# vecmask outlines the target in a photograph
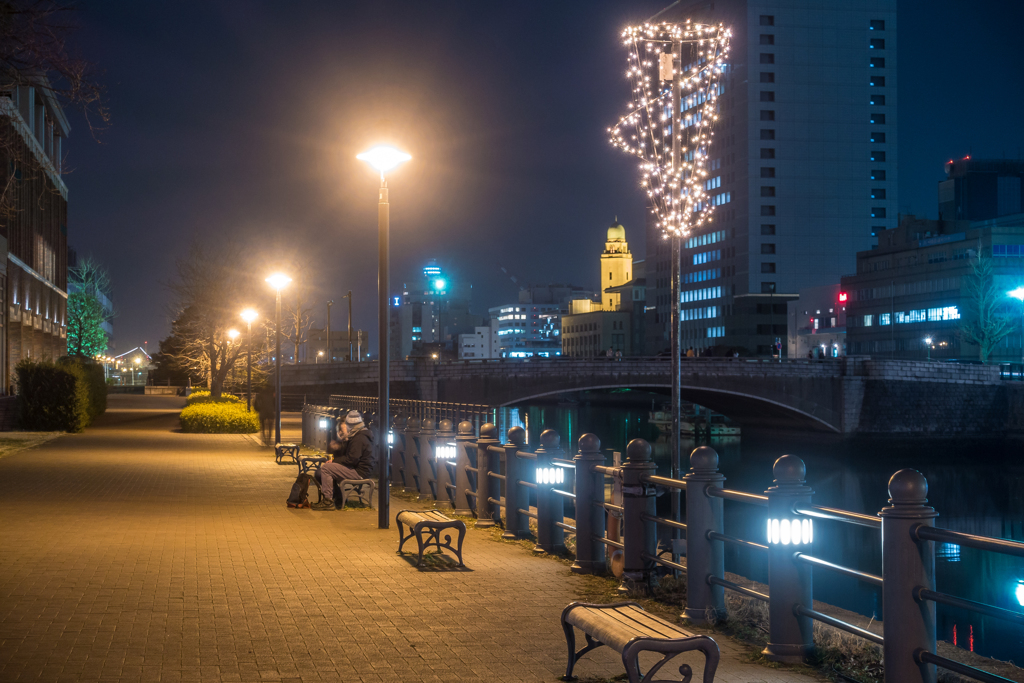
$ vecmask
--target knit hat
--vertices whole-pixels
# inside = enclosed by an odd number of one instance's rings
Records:
[[[362,426],[363,422],[362,418],[360,414],[357,410],[351,410],[346,416],[344,421],[349,427]]]

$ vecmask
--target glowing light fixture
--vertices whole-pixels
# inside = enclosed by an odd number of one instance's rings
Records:
[[[279,292],[293,280],[289,277],[280,273],[276,273],[266,278],[266,281],[275,289]]]
[[[564,468],[558,467],[538,467],[536,471],[536,483],[541,484],[562,484],[565,480],[565,473]]]
[[[254,308],[248,308],[243,310],[240,314],[243,320],[250,324],[258,318],[258,313]]]
[[[444,289],[446,285],[446,281],[442,278],[437,278],[433,283],[434,289],[439,291]]]
[[[328,427],[328,420],[325,418],[321,418],[319,421],[319,428],[322,430],[326,430]]]
[[[387,442],[388,446],[393,446],[394,442],[394,432],[393,430],[389,430],[387,436]]]
[[[235,340],[240,334],[239,330],[234,329],[230,329],[227,333],[228,337],[232,340]]]
[[[1024,606],[1024,579],[1019,580],[1015,590],[1015,596],[1018,602],[1022,606]]]
[[[767,540],[770,545],[810,545],[813,541],[813,524],[811,519],[767,519]]]
[[[400,151],[392,147],[386,146],[376,146],[367,151],[357,155],[357,159],[365,161],[381,173],[381,175],[402,163],[411,160],[411,155]]]
[[[435,448],[435,459],[437,460],[454,461],[456,457],[456,445],[450,442],[443,444],[437,444]]]

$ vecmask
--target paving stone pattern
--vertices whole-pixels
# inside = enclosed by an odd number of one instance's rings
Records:
[[[464,550],[468,570],[416,570],[413,555],[397,556],[397,529],[377,530],[375,512],[289,510],[284,503],[296,468],[274,464],[271,451],[242,436],[183,435],[174,431],[180,398],[112,396],[109,413],[84,434],[68,435],[0,461],[0,681],[556,681],[565,669],[565,644],[557,616],[574,597],[575,578],[563,564],[533,557],[518,547],[492,542],[487,533],[470,529]],[[723,639],[724,658],[717,680],[731,683],[808,681],[812,678],[746,663],[742,649]],[[605,649],[590,654],[577,668],[578,675],[610,677],[623,672],[616,654]],[[687,655],[699,681],[701,656]]]

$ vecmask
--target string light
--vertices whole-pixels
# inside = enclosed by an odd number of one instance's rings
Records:
[[[710,221],[714,205],[705,188],[714,123],[718,120],[718,98],[722,91],[721,79],[725,70],[731,32],[722,25],[695,24],[688,20],[685,24],[660,23],[625,28],[622,37],[629,54],[626,76],[631,81],[633,106],[609,131],[611,144],[640,159],[641,186],[647,193],[657,219],[656,224],[666,236],[685,236]],[[693,61],[689,65],[675,64],[671,49],[677,43],[691,44]],[[675,103],[671,78],[679,78],[681,102]],[[673,163],[673,145],[678,145],[678,168]],[[673,114],[678,115],[679,131],[673,124]]]

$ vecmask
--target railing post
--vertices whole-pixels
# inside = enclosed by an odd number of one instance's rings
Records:
[[[912,469],[903,469],[894,474],[888,484],[891,505],[881,510],[882,560],[882,606],[887,625],[883,647],[886,683],[935,683],[937,670],[934,665],[916,661],[919,651],[936,653],[936,613],[934,601],[914,599],[918,588],[935,590],[934,543],[916,539],[916,526],[933,526],[938,513],[927,505],[928,482],[921,473]]]
[[[525,444],[525,430],[520,427],[513,427],[507,434],[508,441],[504,446],[504,491],[505,507],[504,511],[505,527],[503,538],[516,539],[529,536],[528,518],[518,511],[522,506],[521,496],[522,488],[518,483],[521,478],[521,463],[517,454]]]
[[[490,483],[494,480],[487,475],[491,470],[492,455],[489,451],[489,447],[500,443],[497,437],[498,433],[497,427],[491,423],[486,423],[481,427],[480,438],[476,440],[477,454],[477,468],[476,505],[477,513],[476,528],[487,528],[495,526],[496,521],[492,506],[488,499],[494,489]],[[497,455],[493,455],[496,464]]]
[[[472,422],[464,421],[459,423],[456,438],[456,451],[453,511],[456,515],[470,516],[476,509],[467,493],[471,491],[468,467],[475,467],[477,462],[476,455],[476,448]]]
[[[450,511],[453,507],[452,496],[448,489],[451,482],[451,470],[449,466],[451,453],[454,448],[454,442],[455,434],[451,420],[447,419],[441,419],[434,441],[433,456],[436,485],[435,491],[436,497],[436,507]],[[444,450],[438,450],[439,445]],[[444,457],[438,458],[439,453]]]
[[[687,606],[684,610],[683,617],[698,622],[725,617],[727,613],[723,587],[708,583],[709,576],[724,578],[724,548],[721,542],[710,540],[708,532],[723,532],[723,499],[709,496],[706,490],[710,487],[721,487],[726,478],[718,471],[718,455],[711,447],[703,446],[695,449],[690,456],[691,469],[684,477],[686,485],[687,562]]]
[[[564,511],[563,498],[551,491],[557,486],[557,471],[564,468],[554,466],[552,459],[561,454],[559,433],[549,428],[540,434],[540,446],[535,450],[536,460],[535,481],[537,485],[538,531],[534,552],[559,553],[564,551],[564,530],[555,523],[564,523]],[[566,473],[562,473],[563,481]]]
[[[793,511],[796,504],[810,505],[813,492],[805,483],[806,468],[804,462],[796,456],[784,455],[776,460],[773,467],[774,485],[766,491],[768,499],[768,522],[771,533],[767,541],[769,564],[769,639],[763,653],[769,660],[791,663],[801,663],[813,650],[813,620],[809,617],[797,614],[794,609],[798,604],[813,610],[812,569],[810,565],[796,561],[795,554],[803,548],[801,521]],[[778,523],[781,536],[776,540],[774,528]]]
[[[605,535],[605,509],[595,504],[605,502],[604,489],[604,475],[593,468],[597,465],[603,465],[604,457],[600,450],[601,445],[598,436],[591,434],[583,434],[578,441],[578,451],[575,457],[576,558],[570,570],[576,573],[595,574],[604,573],[606,566],[604,544],[601,540]]]
[[[419,468],[418,437],[420,426],[420,420],[413,414],[407,420],[404,434],[405,464],[405,492],[411,492],[415,493],[419,491]]]
[[[649,586],[654,563],[643,556],[655,556],[657,544],[656,522],[644,519],[643,515],[656,516],[656,488],[643,482],[643,478],[655,474],[658,467],[651,460],[651,445],[643,439],[635,439],[627,445],[627,460],[622,466],[623,526],[623,570],[618,591],[624,593],[646,593]]]
[[[417,438],[418,452],[417,466],[419,477],[418,500],[434,500],[433,487],[434,482],[433,469],[433,441],[435,430],[435,422],[430,418],[422,418],[420,432]]]

